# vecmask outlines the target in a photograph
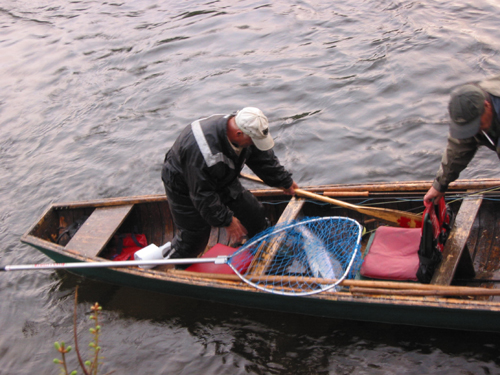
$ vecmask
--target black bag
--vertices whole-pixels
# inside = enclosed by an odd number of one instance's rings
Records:
[[[431,280],[442,259],[442,252],[452,226],[452,211],[442,197],[436,206],[434,203],[426,204],[426,208],[423,215],[422,232],[421,240],[418,253],[419,257],[419,268],[417,272],[417,279],[422,283],[430,283]]]
[[[56,240],[56,243],[62,246],[65,246],[80,228],[87,219],[88,217],[87,215],[76,220],[71,224],[64,228],[64,227],[59,228],[60,233]]]

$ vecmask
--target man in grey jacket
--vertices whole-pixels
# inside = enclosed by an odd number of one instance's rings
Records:
[[[236,113],[229,115],[214,115],[194,121],[184,129],[166,155],[162,171],[162,178],[170,208],[177,231],[172,243],[172,258],[196,257],[206,246],[210,233],[211,227],[224,227],[231,242],[238,243],[246,236],[250,237],[267,228],[267,221],[262,204],[246,189],[240,183],[238,177],[245,164],[268,185],[282,188],[285,193],[293,195],[298,187],[289,173],[279,162],[273,151],[274,142],[269,132],[267,117],[258,108],[246,107]]]
[[[477,83],[470,83],[460,86],[451,93],[448,109],[451,121],[449,127],[450,131],[447,146],[443,155],[440,167],[432,186],[424,197],[424,201],[428,202],[432,201],[437,202],[445,193],[449,184],[458,178],[461,171],[465,169],[475,154],[479,146],[483,145],[496,152],[500,159],[500,76],[496,76]]]

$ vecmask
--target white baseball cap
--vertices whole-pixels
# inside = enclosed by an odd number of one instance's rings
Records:
[[[251,137],[254,144],[259,150],[266,151],[270,149],[274,146],[274,142],[269,132],[269,126],[267,118],[260,109],[252,107],[246,107],[236,113],[235,121],[239,129],[245,134]]]

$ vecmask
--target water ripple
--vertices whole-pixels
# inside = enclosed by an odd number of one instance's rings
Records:
[[[257,0],[200,2],[194,0],[162,3],[142,0],[113,2],[54,0],[48,5],[39,2],[6,0],[0,8],[0,32],[2,89],[0,93],[0,157],[2,180],[0,187],[0,238],[4,245],[0,260],[9,263],[45,262],[45,256],[19,243],[19,238],[51,202],[129,195],[164,193],[159,173],[164,155],[181,129],[196,118],[215,113],[228,113],[248,105],[260,107],[268,116],[279,159],[292,171],[298,184],[316,184],[431,179],[436,171],[447,135],[446,105],[450,89],[466,80],[477,80],[500,71],[498,18],[499,6],[495,1],[481,0],[471,3],[446,0],[357,2]],[[0,368],[8,374],[53,373],[51,342],[71,337],[72,294],[77,284],[83,290],[78,315],[84,320],[87,307],[96,300],[104,305],[103,344],[107,370],[127,373],[205,373],[209,374],[270,373],[368,373],[372,374],[429,373],[499,373],[498,336],[400,328],[262,312],[157,295],[83,280],[61,273],[2,274],[0,285],[1,306]],[[498,177],[499,167],[497,157],[482,149],[462,177]]]

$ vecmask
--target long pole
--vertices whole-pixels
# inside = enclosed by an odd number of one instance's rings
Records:
[[[437,296],[478,296],[483,295],[487,296],[496,295],[500,295],[500,289],[493,289],[481,287],[452,286],[425,284],[406,282],[401,282],[374,280],[361,280],[345,279],[338,284],[341,286],[347,287],[351,293],[356,294],[390,295]],[[280,280],[284,282],[297,283],[304,282],[326,284],[332,284],[338,280],[296,276],[260,276],[244,275],[248,280],[255,282],[269,280]],[[241,281],[241,278],[233,274],[224,274],[202,273],[179,270],[174,270],[173,274],[181,276],[216,280],[235,281]]]
[[[170,259],[148,260],[118,261],[75,262],[65,263],[48,263],[36,264],[14,265],[8,265],[0,269],[0,271],[15,271],[32,270],[55,269],[95,268],[127,267],[134,266],[159,265],[173,264],[171,265],[182,264],[207,263],[223,264],[227,263],[228,257],[226,256],[217,256],[219,257],[207,258],[190,258]]]
[[[390,294],[395,295],[421,295],[434,296],[445,295],[449,296],[462,295],[468,296],[487,295],[500,295],[500,289],[480,288],[476,287],[442,286],[426,284],[396,282],[353,280],[343,280],[340,285],[350,287],[351,293],[382,295]],[[180,264],[209,263],[226,264],[228,260],[228,256],[219,256],[211,258],[191,258],[173,259],[126,261],[79,262],[65,263],[51,263],[16,265],[10,265],[0,268],[0,271],[13,271],[55,269],[92,268],[107,268],[149,265]],[[199,273],[176,270],[175,273],[187,276],[212,279],[237,281],[241,281],[240,277],[235,275]],[[280,279],[294,281],[307,281],[321,283],[330,283],[335,280],[291,276],[285,277],[281,276]],[[248,279],[254,281],[261,279],[272,279],[278,277],[268,276],[248,276],[247,274]]]
[[[405,227],[412,228],[421,227],[422,223],[422,219],[421,215],[411,213],[397,210],[383,208],[362,206],[352,204],[342,201],[300,189],[295,189],[296,194],[302,196],[314,199],[356,211],[364,214],[382,219],[392,223],[398,224],[401,227]],[[264,183],[260,178],[245,174],[241,174],[241,177],[260,183]]]

